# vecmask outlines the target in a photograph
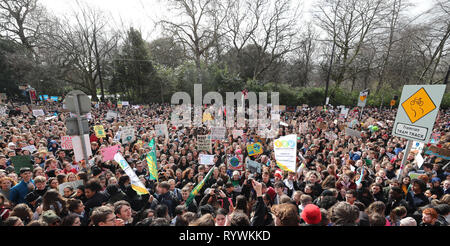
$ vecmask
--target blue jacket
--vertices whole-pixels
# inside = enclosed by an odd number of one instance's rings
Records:
[[[23,180],[10,189],[9,198],[10,201],[16,204],[22,203],[26,203],[25,198],[25,196],[29,193],[28,184],[29,183],[25,183]],[[34,185],[34,181],[32,180],[29,181]]]

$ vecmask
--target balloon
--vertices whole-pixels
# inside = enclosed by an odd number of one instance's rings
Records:
[[[379,130],[379,127],[377,126],[373,126],[372,130],[375,132]]]

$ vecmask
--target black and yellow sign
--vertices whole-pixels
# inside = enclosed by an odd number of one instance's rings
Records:
[[[436,106],[424,88],[422,88],[412,95],[412,96],[402,103],[402,106],[406,113],[412,123],[414,123],[435,109],[436,109]]]

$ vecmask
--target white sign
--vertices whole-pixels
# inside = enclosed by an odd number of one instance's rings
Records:
[[[361,91],[359,95],[358,101],[358,105],[356,106],[361,107],[365,107],[367,100],[367,99],[369,92],[368,90],[363,90],[365,91]]]
[[[53,117],[49,117],[45,118],[45,122],[46,121],[58,118],[57,116],[51,116]]]
[[[284,136],[279,138],[274,141],[274,150],[276,162],[278,166],[282,169],[286,171],[295,172],[296,168],[296,157],[297,135],[293,134],[292,135]]]
[[[120,153],[116,153],[114,157],[114,159],[129,177],[131,182],[131,187],[140,195],[149,193],[136,174],[133,170]]]
[[[82,185],[83,185],[84,181],[82,180],[75,180],[77,181],[70,182],[66,182],[58,185],[59,193],[62,195],[64,195],[64,189],[67,187],[72,187],[75,192],[79,186]]]
[[[335,140],[339,137],[333,132],[325,132],[325,135],[326,139],[327,139],[331,141]]]
[[[282,121],[280,121],[280,125],[287,127],[288,127],[288,124]]]
[[[110,120],[113,119],[118,118],[118,113],[114,111],[108,111],[106,116],[106,120]]]
[[[122,105],[125,106],[129,106],[129,102],[127,101],[122,101]]]
[[[424,143],[419,142],[415,141],[414,140],[411,150],[419,150],[419,153],[421,153],[424,147]]]
[[[31,153],[33,153],[38,150],[36,148],[34,145],[28,145],[30,146],[23,147],[22,150],[27,150]]]
[[[345,128],[345,135],[348,136],[359,138],[361,138],[361,132],[348,128]]]
[[[243,136],[243,130],[233,130],[232,134],[234,139],[238,139],[236,138],[241,137]]]
[[[75,157],[75,161],[78,162],[82,160],[84,160],[83,150],[82,149],[81,138],[78,136],[73,136],[72,139],[72,143]],[[87,155],[88,157],[92,155],[92,151],[90,142],[89,135],[85,133],[84,138],[85,142],[87,151]]]
[[[131,126],[126,126],[128,127],[123,127],[121,131],[121,135],[122,141],[123,144],[130,143],[134,142],[135,140],[135,135],[134,128]]]
[[[211,130],[211,139],[214,140],[225,140],[226,127],[212,127]]]
[[[63,150],[69,150],[73,149],[72,136],[62,136],[61,139],[61,146]]]
[[[202,150],[207,151],[211,151],[212,150],[211,143],[211,136],[209,135],[198,135],[197,138],[197,150],[201,151]]]
[[[166,136],[164,135],[168,134],[168,129],[167,124],[157,124],[159,125],[155,125],[156,136]]]
[[[212,165],[216,164],[214,162],[214,155],[210,155],[200,154],[199,157],[199,164],[204,165]]]
[[[393,129],[393,135],[399,137],[414,141],[418,141],[428,143],[433,130],[434,125],[446,87],[446,85],[405,85],[403,88],[401,97]]]
[[[299,132],[302,134],[307,134],[308,128],[308,122],[304,122],[300,124],[299,128]]]
[[[45,114],[43,110],[41,109],[34,109],[33,108],[32,113],[34,117],[45,116]]]
[[[416,160],[419,169],[420,169],[424,162],[424,158],[422,157],[421,153],[418,153],[415,157],[415,162]]]
[[[279,121],[280,119],[280,114],[271,114],[271,120],[274,121]]]
[[[0,108],[0,116],[7,116],[6,110],[7,112],[7,107],[5,106],[1,107]]]
[[[395,128],[394,135],[409,139],[413,139],[425,142],[427,134],[427,128],[425,127],[416,126],[407,124],[399,123],[398,123]]]

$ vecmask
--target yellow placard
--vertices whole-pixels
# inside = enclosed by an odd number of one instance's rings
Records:
[[[258,155],[263,153],[263,149],[261,144],[259,143],[253,143],[255,144],[248,145],[247,148],[248,155],[251,156]]]
[[[422,88],[412,95],[412,96],[402,103],[402,107],[405,111],[411,122],[414,123],[435,109],[436,109],[436,106],[424,88]]]
[[[395,100],[391,100],[390,105],[390,106],[394,106],[396,102]]]
[[[95,127],[94,125],[94,130],[96,135],[98,138],[102,138],[106,137],[106,134],[103,126],[101,125],[96,125]]]

